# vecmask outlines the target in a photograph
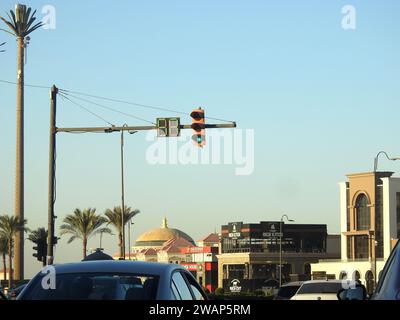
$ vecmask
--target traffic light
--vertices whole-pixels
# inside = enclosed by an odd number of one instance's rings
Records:
[[[37,260],[42,262],[46,261],[47,251],[47,241],[38,241],[37,243],[36,241],[36,246],[33,247],[33,250],[37,252],[33,254],[33,257],[37,258]]]
[[[191,128],[193,129],[194,133],[192,136],[192,141],[193,139],[195,145],[199,147],[203,147],[205,144],[205,114],[204,110],[199,107],[199,108],[192,111],[190,115],[192,118],[192,123]]]

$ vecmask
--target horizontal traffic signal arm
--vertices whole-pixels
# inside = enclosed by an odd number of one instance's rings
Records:
[[[156,130],[158,126],[125,126],[121,127],[113,126],[111,127],[93,127],[71,128],[56,128],[56,132],[103,132],[107,133],[123,131],[139,131]],[[205,128],[236,128],[236,122],[230,122],[232,123],[218,124],[205,124]],[[192,129],[191,124],[189,125],[180,125],[180,129]]]

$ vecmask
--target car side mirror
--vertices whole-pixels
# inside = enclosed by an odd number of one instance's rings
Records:
[[[355,287],[351,287],[347,289],[341,289],[337,294],[338,300],[366,300],[367,298],[367,292],[365,286],[357,283]]]

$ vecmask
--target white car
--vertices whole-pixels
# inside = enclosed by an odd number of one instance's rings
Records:
[[[338,300],[337,294],[340,290],[344,288],[343,285],[344,284],[343,280],[314,280],[310,281],[305,281],[296,293],[290,300]]]

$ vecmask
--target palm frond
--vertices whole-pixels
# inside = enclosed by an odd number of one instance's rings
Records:
[[[12,34],[18,37],[24,37],[28,35],[45,24],[41,22],[34,24],[36,20],[35,13],[36,15],[36,10],[32,12],[32,8],[24,6],[22,6],[22,10],[21,15],[17,21],[16,15],[14,11],[10,9],[10,13],[6,13],[9,20],[4,19],[6,18],[0,17],[0,19],[10,28],[11,32],[1,29],[2,30]]]
[[[0,17],[0,19],[15,33],[8,32],[16,36],[17,34],[18,36],[18,32],[16,26],[14,27],[12,24],[2,17]]]

